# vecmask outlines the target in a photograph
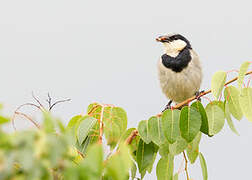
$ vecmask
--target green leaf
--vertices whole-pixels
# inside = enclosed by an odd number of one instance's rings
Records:
[[[160,180],[172,180],[173,178],[174,161],[174,157],[170,155],[169,155],[165,157],[162,157],[159,161],[157,165],[156,170],[157,179]]]
[[[126,130],[127,126],[127,117],[126,113],[122,108],[118,107],[105,107],[104,110],[103,114],[103,118],[102,120],[104,124],[104,132],[107,142],[108,145],[113,149],[117,144],[120,138]]]
[[[139,142],[138,146],[137,155],[137,160],[138,168],[142,178],[143,178],[149,166],[152,165],[154,156],[155,156],[156,150],[155,148],[155,144],[151,142],[152,143],[147,144],[141,139]]]
[[[207,180],[208,178],[207,167],[206,162],[202,153],[199,154],[200,160],[200,162],[202,170],[203,180]]]
[[[222,109],[217,105],[210,103],[206,106],[206,110],[205,108],[207,114],[209,127],[209,135],[213,135],[218,133],[219,132],[220,132],[224,125],[225,121],[225,115]]]
[[[200,130],[201,126],[201,116],[199,112],[198,112],[196,108],[192,107],[185,106],[181,111],[180,116],[180,125],[179,123],[181,135],[187,142],[191,142],[195,137]]]
[[[239,135],[239,134],[236,129],[233,123],[229,109],[228,103],[229,102],[225,101],[225,116],[228,124],[230,128],[235,134]]]
[[[4,124],[10,122],[10,119],[6,117],[2,116],[0,116],[0,124]]]
[[[174,143],[176,140],[179,135],[180,137],[179,122],[180,111],[175,109],[176,110],[171,110],[169,109],[164,112],[163,112],[162,116],[162,120],[161,122],[164,134],[169,143]]]
[[[94,118],[89,116],[84,116],[81,120],[80,124],[78,128],[77,134],[77,138],[79,143],[82,144],[83,142],[86,138],[91,130],[94,126],[97,121],[98,120]]]
[[[129,171],[132,165],[132,162],[130,152],[127,146],[128,145],[122,144],[117,152],[119,153],[116,153],[109,158],[106,164],[106,173],[105,171],[106,176],[110,177],[114,180],[124,180],[128,179],[128,177]]]
[[[151,139],[155,144],[159,146],[165,142],[165,139],[161,126],[162,128],[161,123],[161,117],[158,117],[154,116],[152,117],[148,120],[148,124],[149,134]]]
[[[184,151],[186,148],[188,144],[186,140],[180,136],[176,139],[178,140],[174,143],[169,145],[169,152],[173,155],[177,155]]]
[[[248,120],[252,122],[252,88],[248,87],[250,88],[243,88],[241,92],[240,99],[239,99],[242,111],[244,115]]]
[[[148,122],[147,120],[143,120],[139,122],[138,127],[138,131],[141,138],[144,142],[148,144],[149,142],[150,144],[151,140],[148,127]]]
[[[212,94],[214,95],[216,99],[218,99],[221,93],[223,88],[226,81],[226,77],[227,73],[223,71],[219,71],[217,72],[212,76],[211,85]]]
[[[159,149],[159,154],[162,156],[167,156],[169,153],[169,143],[164,143],[166,144],[162,144]]]
[[[91,179],[101,179],[102,174],[103,170],[103,149],[101,144],[95,144],[91,146],[88,149],[87,154],[83,162],[79,165],[83,168],[85,168],[87,176],[92,176],[88,178]]]
[[[147,169],[148,173],[151,173],[152,171],[153,165],[156,159],[157,154],[159,147],[154,144],[155,150],[153,151],[155,151],[153,156],[152,161],[148,167]]]
[[[244,78],[250,64],[248,61],[246,62],[244,62],[241,66],[240,68],[237,82],[239,91],[241,91]]]
[[[243,116],[243,114],[240,106],[239,99],[240,93],[238,89],[237,88],[233,86],[230,86],[225,88],[224,93],[225,98],[228,103],[228,105],[230,112],[237,120],[241,120]]]
[[[199,113],[200,111],[201,118],[201,122],[202,120],[200,131],[207,135],[208,135],[209,131],[208,122],[207,116],[204,108],[200,101],[195,101],[197,102],[194,102],[191,106],[196,108],[198,111]]]
[[[84,116],[80,115],[77,115],[73,117],[72,117],[68,124],[66,128],[69,129],[76,127],[76,125],[78,125],[79,120]]]
[[[187,156],[189,160],[191,163],[192,165],[195,162],[198,156],[199,152],[199,145],[201,138],[201,132],[199,132],[195,138],[191,143],[189,143],[186,149],[187,153]]]

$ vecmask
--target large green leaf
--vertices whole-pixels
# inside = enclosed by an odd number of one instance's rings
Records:
[[[198,156],[199,152],[199,145],[201,138],[201,132],[199,132],[195,138],[191,143],[189,143],[186,149],[187,153],[187,156],[189,160],[191,163],[192,165],[195,162]]]
[[[207,116],[204,108],[200,101],[195,101],[191,106],[196,108],[198,111],[199,113],[200,111],[201,118],[201,122],[202,120],[200,131],[207,135],[208,135],[209,131],[208,122]]]
[[[107,144],[111,146],[111,148],[114,148],[117,144],[120,138],[123,134],[125,131],[127,127],[127,117],[126,113],[122,108],[118,107],[105,107],[104,110],[103,114],[103,118],[102,120],[104,124],[104,132],[107,142]]]
[[[144,142],[148,144],[149,143],[151,142],[150,134],[148,126],[148,122],[147,120],[143,120],[139,122],[138,127],[138,132],[141,138]]]
[[[239,90],[240,91],[241,91],[244,78],[250,64],[248,61],[244,62],[240,67],[240,68],[237,82]]]
[[[102,107],[101,105],[97,103],[92,103],[94,104],[90,104],[87,109],[87,114],[92,117],[93,117],[98,120],[100,119]],[[98,142],[99,138],[99,133],[100,125],[99,121],[97,121],[91,131],[89,135],[90,135],[90,144],[93,144]]]
[[[163,111],[162,118],[162,126],[164,134],[166,138],[169,142],[170,143],[174,143],[176,140],[179,135],[180,137],[179,122],[180,111],[175,109],[176,110],[171,110],[169,109],[164,112]]]
[[[173,180],[173,172],[174,164],[173,160],[174,162],[174,157],[170,155],[169,155],[165,157],[162,157],[159,161],[157,165],[156,170],[157,179],[160,180]]]
[[[236,119],[241,120],[243,115],[240,105],[239,100],[240,93],[238,89],[237,88],[233,86],[230,86],[225,88],[224,93],[225,98],[228,103],[229,108],[230,112]]]
[[[218,99],[221,93],[223,88],[226,81],[226,75],[227,73],[223,71],[219,71],[217,72],[212,76],[211,85],[212,94],[214,95],[216,99]]]
[[[73,117],[72,117],[68,124],[66,128],[68,132],[69,130],[75,138],[76,140],[77,138],[77,134],[79,125],[83,116],[81,115],[77,115]]]
[[[244,88],[242,89],[239,101],[240,101],[241,109],[244,115],[248,120],[252,122],[252,88],[248,87],[250,88]]]
[[[165,142],[165,138],[162,130],[161,121],[161,117],[158,117],[155,116],[151,117],[148,121],[148,127],[151,140],[157,145],[159,146]]]
[[[185,150],[188,144],[186,140],[180,136],[176,139],[178,140],[174,143],[169,145],[169,151],[173,156],[174,154],[174,156],[179,154]]]
[[[219,132],[220,132],[224,125],[225,121],[225,115],[223,110],[217,105],[210,103],[205,108],[207,114],[209,127],[209,135],[213,135],[218,133]]]
[[[118,153],[116,153],[110,157],[105,165],[106,170],[105,175],[106,176],[111,178],[114,180],[124,180],[128,179],[128,177],[129,171],[132,165],[132,162],[130,152],[127,146],[128,145],[122,144],[117,152]]]
[[[236,129],[233,123],[229,109],[229,107],[227,103],[229,102],[225,101],[225,116],[228,124],[230,128],[235,134],[239,135],[239,134]]]
[[[141,139],[139,142],[137,152],[137,160],[138,168],[142,178],[143,178],[146,172],[149,167],[149,166],[153,164],[153,159],[155,155],[156,151],[156,149],[155,144],[151,142],[152,143],[147,144]]]
[[[202,153],[199,154],[201,167],[202,168],[202,172],[203,180],[207,180],[208,179],[208,175],[206,162]]]
[[[181,135],[187,142],[191,142],[195,137],[200,130],[201,126],[201,116],[199,112],[198,112],[196,108],[192,107],[185,106],[181,111],[180,116],[180,123],[179,123]]]
[[[80,165],[83,169],[84,167],[87,173],[86,173],[88,177],[88,179],[92,180],[93,179],[100,179],[102,175],[103,169],[103,149],[101,144],[95,144],[91,146],[88,149],[87,154],[83,161]]]
[[[84,116],[81,120],[81,121],[79,125],[77,133],[77,137],[79,144],[82,144],[83,142],[86,138],[91,130],[94,126],[97,121],[98,120],[94,118],[89,116]]]

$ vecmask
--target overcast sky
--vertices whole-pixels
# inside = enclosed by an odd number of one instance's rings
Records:
[[[94,102],[114,104],[123,107],[128,113],[128,127],[136,127],[139,121],[146,119],[162,110],[167,102],[159,87],[156,64],[163,51],[161,44],[157,43],[154,39],[159,35],[170,32],[176,32],[185,35],[191,42],[192,46],[200,56],[202,62],[204,75],[202,89],[209,89],[211,76],[215,71],[237,69],[243,61],[251,60],[252,33],[252,21],[251,1],[212,0],[208,1],[162,1],[126,0],[82,1],[46,0],[40,1],[12,0],[0,2],[0,56],[1,68],[0,72],[1,82],[0,101],[4,103],[6,113],[11,114],[17,106],[23,103],[32,101],[31,94],[32,90],[44,103],[48,91],[52,97],[57,99],[72,98],[71,102],[60,105],[54,109],[54,114],[61,118],[66,124],[71,117],[80,113],[84,113],[88,104]],[[212,138],[203,137],[200,150],[205,156],[207,162],[210,180],[224,180],[251,179],[252,143],[252,124],[244,119],[240,123],[234,122],[241,135],[237,136],[230,131],[229,127],[225,123],[224,131]],[[189,167],[191,177],[197,180],[202,179],[199,161],[194,165]],[[146,179],[155,179],[155,171],[150,175],[146,175]],[[181,161],[179,158],[176,163],[176,171]],[[229,77],[236,76],[232,72]],[[184,174],[179,177],[184,180]]]

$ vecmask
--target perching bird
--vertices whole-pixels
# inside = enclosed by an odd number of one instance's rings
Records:
[[[173,101],[177,103],[183,102],[185,100],[193,96],[194,95],[198,95],[202,79],[202,70],[199,58],[195,51],[193,50],[189,41],[183,36],[179,34],[170,34],[158,37],[156,40],[163,43],[165,49],[165,53],[163,54],[158,62],[158,71],[161,88],[163,92],[166,96],[170,100],[165,109],[168,109]]]

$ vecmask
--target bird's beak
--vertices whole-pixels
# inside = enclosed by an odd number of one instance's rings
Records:
[[[160,37],[156,38],[156,41],[161,42],[168,42],[169,41],[169,37],[167,36],[158,36]]]

